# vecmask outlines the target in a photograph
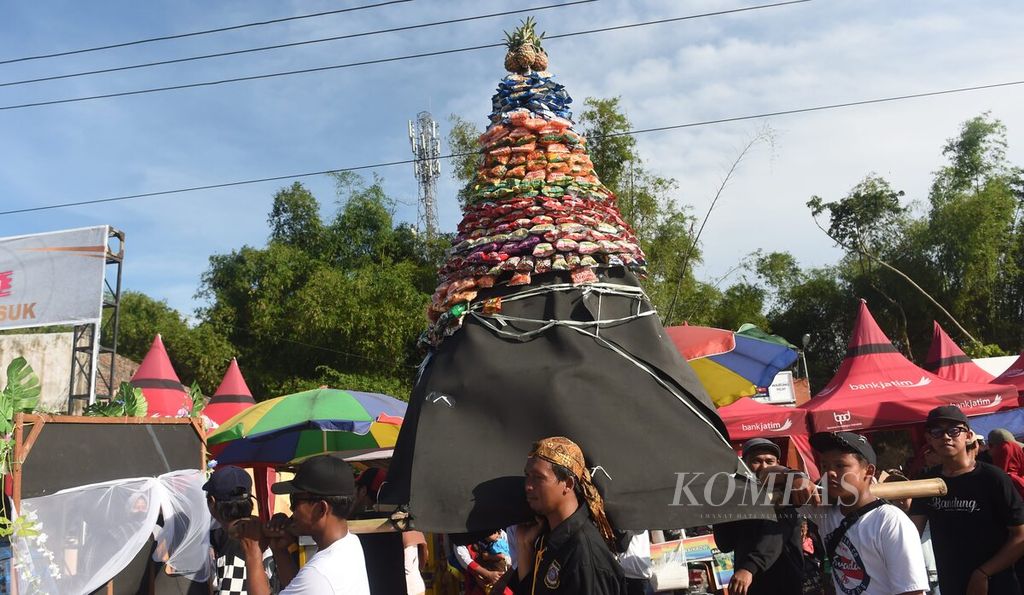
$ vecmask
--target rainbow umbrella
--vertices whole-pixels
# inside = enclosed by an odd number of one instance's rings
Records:
[[[407,404],[387,395],[323,388],[271,399],[257,404],[233,416],[207,437],[207,445],[211,455],[219,464],[246,465],[286,465],[318,454],[331,453],[347,458],[367,458],[394,447]]]
[[[798,356],[794,346],[779,337],[764,332],[749,324],[744,324],[738,332],[708,327],[685,325],[665,328],[669,337],[680,353],[691,365],[713,401],[719,407],[725,406],[741,398],[756,394],[758,387],[768,387],[778,372],[794,363]]]

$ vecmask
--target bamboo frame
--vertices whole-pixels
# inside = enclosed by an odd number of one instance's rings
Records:
[[[403,512],[395,512],[388,517],[380,518],[353,520],[347,520],[348,531],[357,534],[388,533],[401,532],[392,521],[401,522],[408,522],[408,514]]]
[[[191,425],[204,446],[200,450],[199,470],[204,470],[206,466],[206,433],[199,418],[104,417],[92,417],[17,413],[14,417],[14,433],[15,437],[14,454],[11,467],[11,473],[13,481],[13,492],[12,496],[16,509],[20,509],[22,480],[22,468],[27,458],[46,423],[126,425],[132,424],[141,425]],[[27,438],[24,433],[26,425],[31,427]]]
[[[44,426],[48,423],[74,424],[141,425],[190,425],[199,437],[201,442],[199,465],[201,471],[206,469],[206,433],[199,418],[161,418],[139,417],[89,417],[77,416],[16,413],[14,417],[14,432],[15,440],[13,458],[11,466],[12,486],[12,498],[16,511],[21,505],[22,469]],[[106,593],[110,594],[114,592],[113,579],[106,584]],[[30,428],[27,437],[25,433],[26,425]],[[15,579],[13,586],[16,594],[17,584]],[[11,578],[15,576],[12,571]],[[147,568],[147,574],[151,573]]]

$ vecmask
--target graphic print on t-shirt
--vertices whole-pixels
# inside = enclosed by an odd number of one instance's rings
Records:
[[[953,512],[974,513],[983,511],[981,507],[976,499],[971,499],[951,497],[932,497],[930,504],[932,509],[937,512]]]
[[[859,595],[866,591],[872,579],[867,573],[863,562],[859,553],[845,534],[837,547],[831,564],[834,581],[845,595]]]

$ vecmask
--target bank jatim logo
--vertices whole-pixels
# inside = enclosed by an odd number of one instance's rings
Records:
[[[850,390],[882,390],[896,387],[899,388],[915,388],[927,386],[933,381],[928,376],[922,376],[919,380],[915,381],[903,379],[888,380],[882,381],[882,380],[856,384],[849,384]]]
[[[997,394],[994,398],[990,398],[984,397],[965,400],[954,404],[960,409],[983,408],[993,408],[999,406],[1003,400],[1001,395]]]
[[[13,271],[0,271],[0,298],[10,296],[13,291]]]
[[[749,424],[741,424],[741,429],[744,431],[751,431],[762,432],[766,431],[777,432],[782,432],[789,429],[793,425],[793,421],[791,419],[787,419],[784,423],[774,422],[757,422]]]

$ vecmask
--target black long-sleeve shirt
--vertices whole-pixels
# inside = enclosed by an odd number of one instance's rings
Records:
[[[733,551],[735,556],[735,568],[749,571],[754,576],[748,593],[752,595],[765,594],[783,595],[801,593],[803,576],[799,522],[793,509],[781,509],[778,513],[779,521],[755,520],[745,520],[714,525],[714,535],[717,547],[722,551]]]
[[[516,595],[558,594],[563,595],[626,595],[625,579],[621,567],[596,528],[590,520],[587,506],[580,506],[577,511],[553,530],[540,536],[535,546],[537,554],[530,575],[520,581],[517,576],[509,583]]]

